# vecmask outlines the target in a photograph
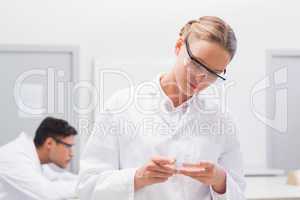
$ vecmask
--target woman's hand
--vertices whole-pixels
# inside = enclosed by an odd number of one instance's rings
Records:
[[[226,173],[223,169],[211,162],[205,161],[206,162],[201,162],[198,164],[184,164],[180,169],[179,167],[178,173],[181,174],[188,176],[202,183],[207,185],[211,185],[214,191],[220,194],[224,194],[226,191]]]
[[[176,171],[175,166],[175,159],[173,159],[157,156],[159,157],[153,157],[147,164],[136,171],[134,182],[135,190],[136,191],[146,186],[150,185],[167,181],[169,177],[170,177],[174,175]]]

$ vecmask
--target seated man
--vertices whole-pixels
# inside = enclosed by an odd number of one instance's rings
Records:
[[[34,199],[38,200],[53,199],[63,199],[75,197],[75,189],[77,182],[77,176],[70,173],[64,172],[61,176],[57,176],[58,172],[51,171],[49,167],[44,168],[42,165],[47,164],[54,164],[60,168],[65,169],[72,158],[73,155],[72,148],[77,131],[64,120],[47,117],[41,123],[37,130],[33,139],[24,133],[21,133],[19,137],[13,141],[1,147],[0,148],[0,200],[21,200],[19,199],[25,200]]]

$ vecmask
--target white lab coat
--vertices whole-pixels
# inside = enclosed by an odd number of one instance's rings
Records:
[[[5,145],[0,148],[0,200],[52,200],[66,199],[75,197],[75,190],[78,180],[78,176],[70,173],[60,173],[56,172],[46,165],[42,166],[40,163],[36,149],[33,142],[33,139],[24,133],[21,133],[19,137],[13,141]]]
[[[159,77],[153,82],[155,86],[140,87],[133,103],[128,102],[130,89],[121,90],[111,97],[106,108],[106,112],[101,114],[97,117],[94,129],[89,139],[84,152],[81,157],[81,167],[78,188],[81,199],[88,200],[183,200],[199,200],[220,199],[241,200],[245,199],[244,195],[245,185],[241,154],[234,124],[227,114],[209,112],[218,105],[210,104],[210,99],[205,99],[203,95],[196,95],[177,108],[172,107],[171,101],[164,93],[159,84]],[[137,169],[149,161],[151,157],[157,155],[173,157],[182,162],[198,162],[202,160],[210,160],[225,169],[227,175],[226,182],[227,189],[225,194],[218,194],[214,192],[211,186],[207,186],[189,177],[178,175],[171,177],[167,182],[151,185],[134,192],[134,176]],[[127,103],[129,105],[117,113],[113,112]]]

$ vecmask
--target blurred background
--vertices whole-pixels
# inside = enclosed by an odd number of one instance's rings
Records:
[[[77,152],[83,149],[90,132],[96,108],[118,89],[130,86],[129,82],[122,77],[110,74],[101,78],[99,73],[102,69],[113,70],[122,70],[136,84],[146,80],[152,80],[158,73],[170,70],[174,62],[174,47],[181,27],[189,20],[198,18],[205,15],[217,15],[230,24],[236,33],[238,41],[238,52],[228,68],[229,85],[226,91],[228,108],[234,117],[239,130],[239,136],[245,164],[245,171],[248,177],[284,176],[284,183],[289,172],[300,168],[300,154],[299,117],[300,111],[299,107],[300,93],[297,76],[300,71],[300,42],[299,13],[300,1],[266,0],[267,1],[247,0],[157,1],[134,1],[56,0],[28,0],[24,1],[11,0],[1,1],[0,12],[0,70],[1,106],[2,114],[0,118],[3,126],[0,141],[0,145],[4,144],[16,137],[22,131],[33,133],[42,118],[47,115],[62,117],[68,120],[80,130],[80,137]],[[78,171],[78,155],[73,164],[73,170]],[[35,112],[21,110],[22,105],[29,108]],[[278,178],[270,181],[277,184]],[[95,89],[99,94],[95,97]],[[23,102],[18,102],[19,97]],[[283,193],[291,189],[287,188]],[[274,192],[270,192],[277,197]]]

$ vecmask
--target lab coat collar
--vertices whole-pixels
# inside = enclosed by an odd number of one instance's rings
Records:
[[[161,77],[165,74],[161,73],[155,78],[155,83],[158,84],[159,92],[160,97],[161,97],[163,102],[162,105],[165,112],[170,114],[172,115],[176,113],[180,115],[182,115],[181,120],[180,120],[175,128],[169,136],[168,139],[176,138],[180,136],[181,130],[185,128],[185,126],[195,119],[199,117],[199,114],[198,109],[200,105],[200,109],[204,104],[204,100],[200,95],[196,94],[179,106],[174,108],[172,100],[166,95],[161,86],[160,81]],[[165,117],[161,115],[158,116],[163,119]]]
[[[33,141],[33,138],[31,137],[27,134],[23,132],[18,136],[18,137],[16,140],[16,148],[19,148],[20,150],[15,149],[17,150],[15,151],[22,151],[22,154],[32,161],[34,165],[36,168],[37,169],[42,172],[42,166],[39,159],[36,148]]]
[[[180,105],[176,107],[174,105],[171,99],[167,95],[164,91],[161,86],[160,79],[161,81],[162,76],[163,76],[167,73],[162,73],[158,74],[154,81],[158,85],[159,91],[160,96],[163,98],[163,105],[165,110],[169,112],[185,111],[188,107],[194,100],[196,96],[196,94],[191,97]]]

